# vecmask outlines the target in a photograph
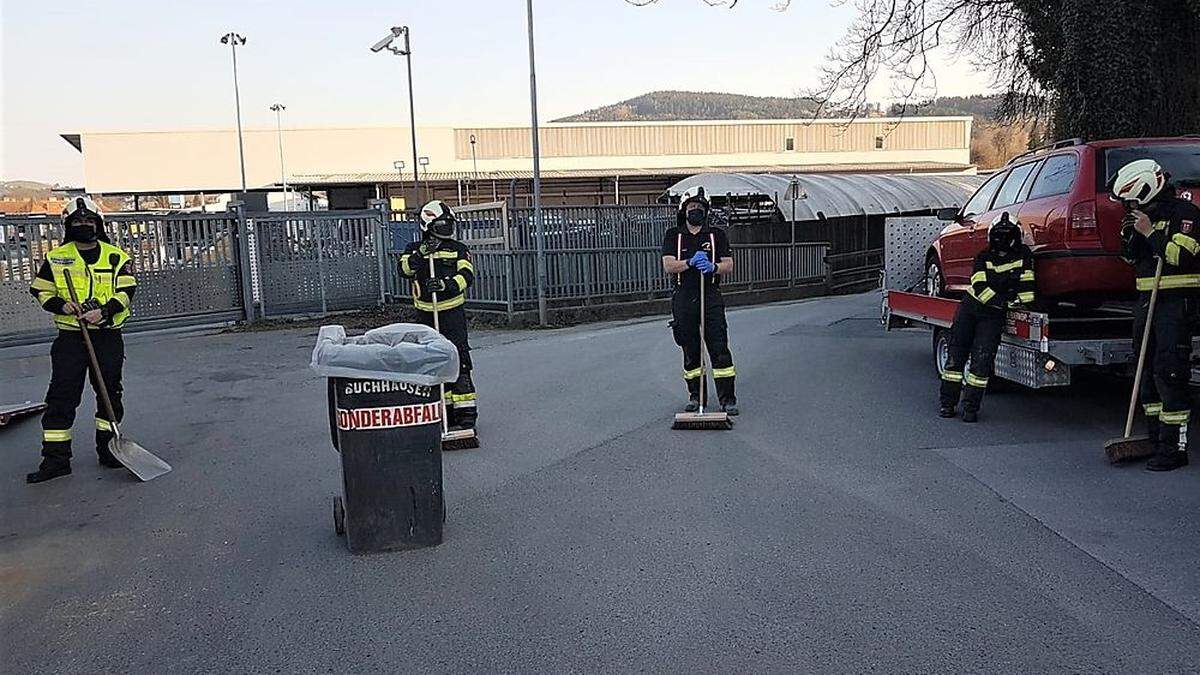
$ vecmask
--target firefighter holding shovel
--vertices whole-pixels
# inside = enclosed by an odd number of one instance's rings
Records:
[[[86,196],[73,197],[62,213],[64,232],[62,245],[50,251],[30,285],[30,290],[42,307],[51,314],[59,332],[51,347],[51,378],[46,398],[47,408],[42,418],[43,433],[42,460],[38,470],[26,476],[27,483],[38,483],[70,474],[72,428],[77,408],[80,404],[90,360],[81,324],[88,326],[101,378],[91,375],[92,386],[99,400],[106,392],[111,403],[111,414],[99,404],[95,419],[97,452],[100,464],[107,468],[119,468],[123,466],[108,448],[114,433],[114,423],[119,423],[123,415],[121,382],[124,348],[121,328],[129,316],[131,300],[136,288],[128,254],[111,243],[105,232],[105,219],[97,205]],[[101,392],[101,379],[107,391]]]

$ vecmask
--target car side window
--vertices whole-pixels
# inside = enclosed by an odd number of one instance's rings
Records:
[[[998,173],[983,184],[962,210],[964,217],[968,217],[981,214],[989,210],[990,204],[1000,185],[1006,174],[1002,173]]]
[[[1002,208],[1017,203],[1021,189],[1035,167],[1037,163],[1029,163],[1012,169],[999,191],[992,207],[994,209]]]
[[[1048,158],[1033,184],[1029,199],[1065,194],[1069,193],[1078,170],[1078,157],[1073,152]]]

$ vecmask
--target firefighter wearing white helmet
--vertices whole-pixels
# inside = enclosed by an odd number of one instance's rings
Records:
[[[1155,454],[1148,462],[1146,468],[1153,471],[1168,471],[1187,465],[1187,433],[1191,409],[1189,389],[1193,325],[1200,307],[1200,211],[1192,202],[1177,197],[1169,176],[1152,158],[1131,161],[1117,171],[1110,184],[1113,199],[1122,203],[1128,209],[1121,233],[1125,258],[1135,266],[1139,296],[1135,311],[1134,350],[1138,351],[1147,319],[1158,260],[1162,260],[1163,268],[1147,352],[1146,370],[1151,375],[1142,379],[1139,398],[1146,416],[1148,433],[1155,446]]]
[[[726,231],[711,225],[711,206],[702,188],[681,195],[676,225],[665,232],[661,251],[664,272],[673,277],[672,316],[673,337],[683,353],[683,374],[689,397],[684,412],[695,412],[699,409],[701,387],[707,395],[707,383],[702,362],[700,326],[700,286],[704,283],[704,344],[709,354],[717,397],[723,411],[732,416],[739,414],[735,389],[735,367],[730,349],[724,302],[720,290],[721,276],[731,274],[735,265]]]
[[[30,285],[30,291],[42,307],[51,314],[59,332],[51,348],[52,374],[46,397],[47,408],[42,418],[43,435],[42,460],[39,469],[26,477],[29,483],[38,483],[71,473],[71,448],[72,428],[88,374],[89,360],[81,332],[81,324],[86,324],[117,420],[108,420],[100,405],[95,420],[95,439],[100,464],[111,469],[122,466],[108,450],[108,443],[112,436],[112,422],[120,422],[123,414],[121,380],[124,352],[121,328],[130,315],[131,302],[136,286],[128,254],[111,243],[105,231],[105,218],[97,204],[85,195],[71,198],[62,211],[63,243],[49,252]],[[68,278],[74,287],[77,301],[72,300]]]
[[[458,379],[446,388],[445,402],[451,428],[474,428],[477,417],[477,396],[471,376],[472,367],[467,318],[464,306],[467,290],[475,279],[475,270],[468,247],[455,238],[457,221],[453,210],[441,200],[432,200],[420,209],[418,220],[422,236],[421,241],[410,243],[400,257],[399,270],[403,276],[412,280],[413,303],[421,323],[433,327],[433,311],[437,310],[440,332],[457,347],[460,355],[460,371]]]

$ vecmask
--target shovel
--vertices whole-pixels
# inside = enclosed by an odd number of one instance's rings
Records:
[[[118,461],[142,481],[148,481],[172,471],[171,466],[133,441],[122,437],[120,433],[107,388],[98,363],[86,323],[81,318],[78,322],[90,361],[91,370],[96,379],[99,394],[105,413],[112,428],[113,436],[108,445],[109,450]],[[63,270],[72,302],[79,304],[73,280],[68,270]]]

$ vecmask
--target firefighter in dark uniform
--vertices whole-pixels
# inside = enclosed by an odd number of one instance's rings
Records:
[[[1134,351],[1138,354],[1148,312],[1158,259],[1163,259],[1163,269],[1147,352],[1147,359],[1139,393],[1139,399],[1146,416],[1148,434],[1156,449],[1145,467],[1153,471],[1169,471],[1188,464],[1187,447],[1191,403],[1189,390],[1192,344],[1200,297],[1200,209],[1189,201],[1176,197],[1161,166],[1151,159],[1130,161],[1113,178],[1112,195],[1130,209],[1121,232],[1125,256],[1135,267],[1139,297],[1135,310]]]
[[[709,355],[718,399],[723,411],[732,416],[739,414],[735,390],[735,369],[729,345],[724,303],[719,289],[721,276],[732,273],[734,264],[728,239],[724,231],[710,225],[711,207],[701,187],[694,194],[684,194],[680,203],[676,226],[667,230],[662,245],[663,269],[674,278],[674,292],[672,298],[672,326],[674,339],[683,351],[683,373],[689,396],[685,411],[694,413],[699,407],[700,388],[708,384],[703,378],[700,338],[700,284],[705,283],[705,341]]]
[[[399,267],[402,275],[412,280],[413,300],[420,322],[433,327],[434,293],[436,293],[440,332],[458,348],[460,359],[460,371],[458,379],[447,387],[444,401],[448,414],[448,425],[455,429],[474,428],[477,420],[477,396],[471,376],[472,369],[466,312],[464,307],[466,291],[474,281],[475,271],[467,245],[455,239],[456,219],[450,207],[440,200],[434,200],[422,207],[419,217],[422,240],[410,243],[400,257]],[[430,271],[430,260],[434,263],[432,277]]]
[[[996,352],[1001,341],[1007,308],[1034,303],[1036,287],[1032,252],[1022,241],[1021,228],[1005,212],[990,226],[988,248],[976,255],[968,292],[960,304],[952,323],[948,358],[941,375],[939,415],[949,418],[955,417],[961,396],[963,422],[976,423],[984,393],[993,372]]]
[[[122,467],[109,451],[108,444],[113,435],[111,422],[120,423],[123,415],[121,380],[124,352],[121,328],[129,316],[131,302],[136,286],[128,254],[111,243],[104,231],[104,215],[90,198],[74,197],[63,211],[64,236],[62,245],[50,251],[30,285],[30,291],[45,310],[52,314],[59,332],[51,347],[51,378],[46,398],[47,408],[42,417],[43,436],[42,459],[39,469],[26,477],[28,483],[38,483],[71,473],[71,446],[72,428],[89,371],[89,359],[81,333],[80,322],[87,322],[101,372],[117,419],[108,421],[100,405],[95,417],[97,454],[101,465],[110,468]],[[67,282],[69,274],[79,302],[72,302]],[[96,377],[90,376],[93,390],[99,392]]]

